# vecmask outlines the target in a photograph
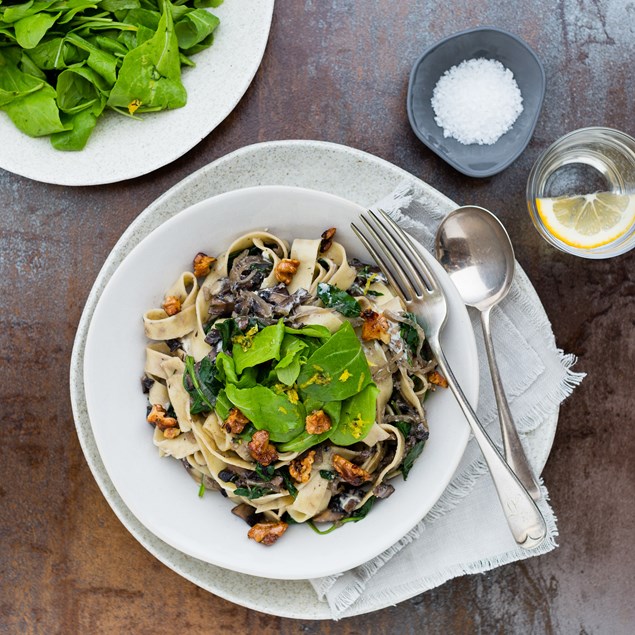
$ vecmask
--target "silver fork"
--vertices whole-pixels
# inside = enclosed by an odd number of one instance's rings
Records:
[[[533,548],[543,541],[547,532],[545,520],[532,498],[506,462],[486,432],[466,398],[449,365],[442,349],[439,338],[447,318],[447,302],[442,288],[437,278],[411,237],[407,234],[383,211],[378,214],[369,209],[367,216],[359,216],[365,228],[365,234],[352,222],[351,227],[377,263],[407,307],[417,315],[426,334],[427,340],[442,373],[445,377],[469,424],[488,466],[506,518],[514,538],[519,545],[525,548]]]

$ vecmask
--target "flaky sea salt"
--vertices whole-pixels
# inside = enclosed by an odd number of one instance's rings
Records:
[[[499,61],[482,58],[477,58],[464,61],[445,72],[434,88],[431,102],[435,115],[435,122],[443,129],[444,137],[451,137],[463,144],[491,145],[510,129],[523,110],[521,93],[511,71],[503,66]]]

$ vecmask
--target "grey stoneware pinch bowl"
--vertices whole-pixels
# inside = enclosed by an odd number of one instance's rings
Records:
[[[533,51],[520,39],[511,33],[492,27],[479,27],[452,35],[434,44],[423,53],[413,66],[410,76],[407,98],[408,117],[413,131],[424,144],[458,171],[470,177],[488,177],[498,173],[510,165],[523,151],[531,138],[539,116],[545,93],[545,74],[541,63]],[[523,110],[511,129],[492,145],[462,144],[452,138],[443,136],[443,129],[435,123],[431,101],[433,90],[439,78],[452,67],[472,58],[482,58],[498,60],[513,73],[523,98]]]

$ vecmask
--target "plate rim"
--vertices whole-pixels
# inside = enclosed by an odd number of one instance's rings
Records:
[[[332,152],[338,162],[353,161],[378,170],[392,183],[404,178],[421,186],[439,202],[449,206],[457,206],[451,199],[414,175],[382,158],[358,149],[327,141],[294,139],[261,142],[242,147],[215,160],[193,172],[158,197],[133,220],[112,249],[96,277],[79,320],[70,363],[70,380],[71,402],[76,430],[83,453],[95,480],[114,513],[137,541],[159,561],[190,582],[222,598],[249,609],[286,618],[311,620],[332,619],[328,604],[320,601],[308,581],[273,581],[280,594],[303,592],[307,605],[299,608],[287,603],[284,608],[268,606],[248,598],[230,593],[224,589],[200,579],[192,567],[192,559],[187,559],[157,538],[142,526],[135,526],[135,519],[114,491],[99,457],[91,454],[91,435],[90,424],[83,430],[85,416],[82,412],[83,381],[76,382],[73,376],[81,372],[86,331],[96,302],[108,277],[112,273],[114,260],[123,258],[138,241],[133,237],[136,231],[150,233],[153,222],[158,226],[161,217],[168,217],[176,213],[169,209],[181,195],[196,188],[197,183],[210,172],[243,158],[269,152],[295,151],[304,152]],[[559,409],[555,409],[551,419],[543,424],[539,430],[547,439],[540,462],[542,468],[548,457],[556,430]],[[395,604],[395,598],[350,610],[346,616],[359,615],[382,609]],[[544,312],[536,292],[520,265],[516,263],[517,274],[525,287],[535,298]],[[236,578],[236,583],[246,581],[258,582],[258,578],[224,570],[225,575]],[[396,600],[401,603],[418,594],[418,590],[412,590]],[[305,183],[309,182],[308,177],[303,177]],[[131,243],[126,251],[127,242]]]

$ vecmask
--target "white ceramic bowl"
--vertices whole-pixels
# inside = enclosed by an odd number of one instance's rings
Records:
[[[248,539],[246,523],[230,513],[232,503],[212,491],[199,498],[196,485],[177,461],[159,458],[152,442],[152,428],[145,422],[146,398],[140,390],[145,344],[141,316],[149,308],[160,304],[165,290],[181,272],[191,266],[192,253],[221,253],[238,234],[264,228],[285,238],[319,236],[326,227],[337,226],[339,240],[345,245],[350,256],[371,260],[350,229],[350,224],[364,208],[324,192],[279,186],[262,186],[233,191],[203,201],[174,216],[147,236],[123,261],[108,283],[97,305],[88,331],[85,354],[84,377],[88,411],[100,456],[117,491],[136,518],[162,540],[186,554],[238,572],[275,579],[304,579],[332,574],[352,568],[384,551],[402,537],[430,510],[448,484],[463,453],[469,436],[467,423],[449,391],[438,391],[426,402],[431,436],[407,481],[395,480],[396,493],[377,504],[363,521],[348,524],[326,536],[319,536],[306,527],[293,525],[281,540],[269,549]],[[475,405],[478,388],[478,367],[473,333],[465,307],[442,269],[430,256],[449,298],[449,317],[442,340],[448,359],[471,402]]]

